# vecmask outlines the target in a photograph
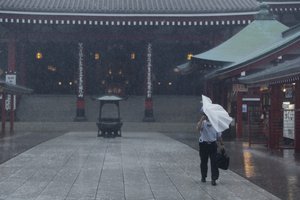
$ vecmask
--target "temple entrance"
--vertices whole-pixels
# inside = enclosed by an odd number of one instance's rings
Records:
[[[114,42],[94,44],[89,44],[89,56],[86,62],[86,75],[87,93],[92,95],[107,94],[112,94],[121,96],[134,95],[143,95],[144,91],[144,82],[145,76],[144,72],[145,58],[145,52],[143,52],[143,45],[139,43],[125,43],[121,41],[117,42]]]
[[[123,96],[134,95],[145,95],[145,69],[147,58],[146,45],[145,41],[133,41],[112,40],[104,42],[84,42],[84,60],[85,90],[87,95],[111,94]],[[34,94],[76,94],[78,71],[78,43],[73,41],[70,42],[29,43],[25,45],[25,70],[23,70],[26,85],[34,90]],[[196,48],[197,44],[193,46],[189,43],[183,44],[174,44],[167,42],[153,42],[153,82],[154,94],[165,95],[191,95],[200,94],[201,90],[197,89],[202,84],[202,80],[198,78],[198,74],[195,73],[184,76],[178,74],[174,71],[174,67],[184,58],[191,47]]]
[[[75,94],[75,86],[76,82],[75,75],[78,64],[78,60],[77,56],[76,45],[71,43],[50,43],[44,44],[36,43],[32,43],[27,45],[26,50],[26,71],[25,78],[26,84],[33,89],[35,94]]]

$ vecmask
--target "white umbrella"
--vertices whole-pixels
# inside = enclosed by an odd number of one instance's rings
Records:
[[[215,131],[221,132],[229,128],[229,124],[231,123],[232,119],[229,115],[228,113],[221,105],[217,104],[213,104],[210,98],[206,97],[207,96],[202,95],[203,111],[205,113],[213,127],[217,130]]]

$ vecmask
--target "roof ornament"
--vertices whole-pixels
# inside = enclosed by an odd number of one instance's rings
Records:
[[[261,1],[263,0],[260,0],[259,6],[259,10],[257,14],[255,15],[255,19],[258,20],[274,20],[276,18],[275,15],[272,14],[269,9],[269,5],[264,2]]]

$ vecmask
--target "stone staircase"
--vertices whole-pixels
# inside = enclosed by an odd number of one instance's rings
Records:
[[[76,95],[24,95],[19,100],[16,114],[18,122],[72,122],[74,119],[76,111]],[[183,123],[195,123],[199,116],[200,97],[196,96],[168,96],[153,96],[154,110],[154,117],[156,122]],[[121,117],[124,122],[141,122],[144,116],[144,96],[130,96],[128,99],[120,102]],[[85,109],[86,117],[88,122],[93,122],[97,121],[99,109],[99,102],[94,100],[90,95],[85,98]]]

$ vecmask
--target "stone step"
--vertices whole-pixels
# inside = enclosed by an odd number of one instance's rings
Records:
[[[22,96],[18,104],[17,113],[17,117],[18,121],[29,122],[33,121],[48,122],[71,122],[74,120],[76,112],[76,95],[29,95],[27,96]],[[153,97],[154,117],[156,122],[168,122],[191,123],[196,122],[199,116],[200,102],[200,97],[196,96],[183,96],[161,95]],[[120,102],[121,117],[123,121],[134,122],[141,122],[144,116],[144,96],[131,96],[127,99]],[[99,112],[99,102],[94,100],[91,96],[86,96],[85,101],[85,112],[87,120],[91,122],[97,121]]]

